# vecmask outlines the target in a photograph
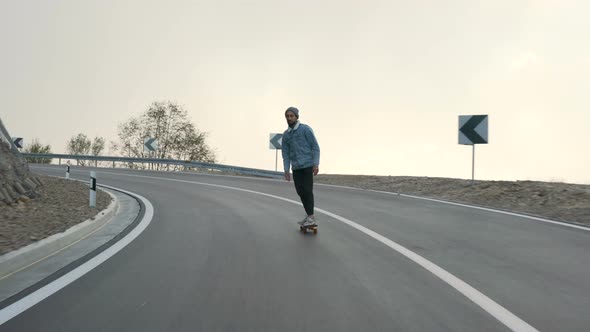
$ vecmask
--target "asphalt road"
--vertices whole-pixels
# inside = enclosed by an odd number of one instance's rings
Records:
[[[98,182],[135,192],[150,200],[154,208],[154,217],[149,227],[128,246],[101,265],[63,289],[1,326],[0,331],[510,331],[510,327],[498,318],[502,314],[479,305],[473,301],[483,295],[527,325],[513,330],[526,330],[530,327],[542,331],[590,331],[590,232],[492,212],[380,193],[315,185],[316,207],[339,218],[318,212],[319,231],[317,235],[300,233],[295,223],[304,217],[303,207],[279,198],[298,201],[293,184],[283,181],[202,175],[98,169]],[[411,259],[342,220],[356,223],[422,257],[480,292],[470,297]],[[87,179],[88,169],[74,168],[71,177]],[[40,173],[63,176],[63,167],[58,170],[32,168]]]

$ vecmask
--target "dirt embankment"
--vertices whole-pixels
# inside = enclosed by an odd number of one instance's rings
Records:
[[[590,226],[590,185],[529,181],[476,181],[472,187],[470,180],[444,178],[370,176],[358,175],[317,175],[316,183],[332,184],[337,185],[415,195],[489,207],[545,217],[551,219],[585,224]]]
[[[112,200],[109,194],[102,191],[97,190],[97,207],[89,208],[89,187],[85,183],[45,176],[38,176],[44,184],[36,189],[38,197],[25,202],[19,201],[10,205],[0,204],[0,255],[22,247],[45,238],[54,234],[60,233],[77,224],[95,216],[102,210],[106,209]]]

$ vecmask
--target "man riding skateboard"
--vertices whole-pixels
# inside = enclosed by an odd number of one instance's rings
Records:
[[[285,117],[289,128],[284,132],[282,140],[282,155],[284,163],[284,168],[285,180],[291,181],[290,168],[292,168],[293,174],[294,185],[303,205],[307,215],[303,220],[297,223],[303,227],[307,227],[317,225],[314,212],[313,177],[318,174],[319,170],[320,149],[312,128],[305,124],[300,123],[299,118],[299,110],[294,107],[289,107],[285,112]]]

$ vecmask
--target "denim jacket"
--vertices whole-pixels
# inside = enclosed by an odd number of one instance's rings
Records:
[[[315,166],[319,166],[320,152],[319,146],[312,129],[308,125],[302,124],[298,121],[296,125],[292,128],[288,128],[284,133],[282,139],[282,154],[285,172],[289,172],[290,166],[295,170]]]

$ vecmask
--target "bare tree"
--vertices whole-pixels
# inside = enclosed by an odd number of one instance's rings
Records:
[[[105,139],[101,137],[95,137],[91,146],[91,151],[93,156],[100,156],[105,147]],[[95,166],[98,166],[98,161],[95,161]]]
[[[68,153],[74,155],[89,155],[90,153],[92,143],[88,137],[84,134],[81,133],[75,136],[74,136],[68,141],[67,148]],[[77,164],[80,165],[85,166],[85,160],[77,160]]]
[[[120,141],[117,147],[121,154],[128,157],[146,157],[150,155],[143,149],[144,138],[158,138],[158,149],[155,154],[156,158],[177,159],[190,161],[215,162],[215,154],[206,142],[207,134],[199,131],[191,121],[186,110],[173,102],[153,102],[143,114],[136,118],[132,118],[126,122],[119,125],[119,130],[118,134]]]
[[[52,154],[50,145],[45,145],[41,144],[37,138],[33,139],[31,144],[26,146],[24,150],[25,154],[26,153]],[[25,160],[29,163],[37,163],[48,164],[52,162],[52,158],[25,157]]]
[[[74,155],[86,155],[99,156],[103,151],[105,147],[105,139],[101,137],[95,137],[93,141],[84,134],[81,133],[75,136],[74,136],[68,141],[67,148],[68,153]],[[84,160],[77,160],[78,165],[86,166]],[[95,167],[97,164],[95,161]]]
[[[105,139],[101,137],[95,137],[92,144],[91,149],[91,151],[93,156],[100,156],[105,147]]]

